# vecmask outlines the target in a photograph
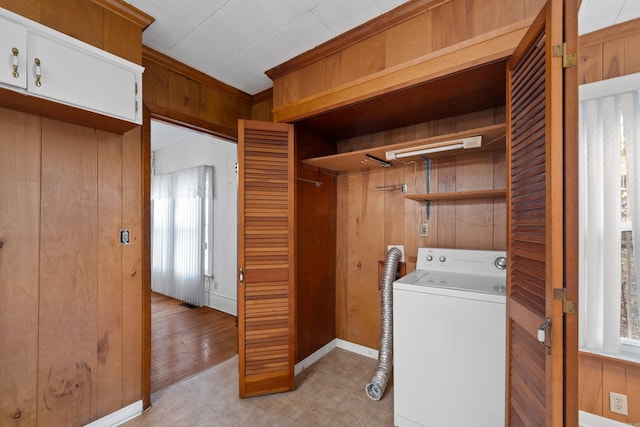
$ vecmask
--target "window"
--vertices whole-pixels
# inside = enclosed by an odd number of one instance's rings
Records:
[[[640,251],[635,251],[634,246],[639,248],[640,224],[640,74],[584,85],[580,89],[580,187],[581,268],[580,283],[580,340],[582,348],[611,354],[640,356],[640,326],[638,302],[639,292],[635,266],[640,258]]]
[[[205,277],[213,275],[213,244],[213,168],[209,166],[198,166],[173,173],[153,175],[151,196],[152,200],[152,251],[151,256],[152,290],[197,306],[204,305]]]

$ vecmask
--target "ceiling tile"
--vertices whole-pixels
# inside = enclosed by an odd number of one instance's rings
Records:
[[[292,54],[288,47],[274,36],[270,36],[264,38],[259,42],[249,47],[242,52],[246,57],[251,58],[258,68],[262,70],[268,70],[280,64],[292,56]]]
[[[201,0],[182,0],[178,1],[174,0],[156,0],[164,5],[168,9],[173,11],[175,15],[192,24],[197,25],[203,22],[207,18],[227,3],[230,0],[209,0],[205,1]]]
[[[285,19],[268,7],[263,0],[231,0],[215,14],[251,42],[255,43],[264,37],[269,35],[286,24]]]
[[[200,45],[207,45],[212,52],[227,59],[249,47],[252,44],[238,30],[238,29],[216,14],[211,16],[186,37],[191,41]]]
[[[216,53],[211,47],[211,44],[202,44],[193,42],[190,38],[184,38],[170,49],[167,54],[171,57],[183,63],[189,63],[190,66],[204,73],[209,73],[211,70],[225,62],[228,59]]]
[[[307,13],[298,17],[281,29],[275,33],[275,37],[283,43],[290,49],[294,56],[304,52],[334,37],[327,27],[312,13]]]
[[[640,1],[636,0],[625,0],[617,20],[616,19],[616,24],[630,20],[640,17]]]
[[[374,2],[378,8],[379,12],[381,13],[385,13],[401,5],[402,4],[407,2],[409,0],[374,0]]]
[[[584,0],[579,11],[579,33],[583,34],[595,31],[602,28],[613,25],[625,0],[608,0],[604,1],[600,0]]]
[[[155,21],[143,32],[143,43],[159,51],[164,52],[168,51],[171,47],[196,27],[196,26],[185,21],[176,15],[162,4],[154,0],[134,0],[133,5],[154,17]]]
[[[324,1],[324,0],[269,0],[266,4],[287,21],[290,21],[297,17],[306,13]]]
[[[377,7],[372,0],[351,0],[347,1],[341,0],[326,0],[311,11],[331,32],[334,36],[338,35],[367,21],[373,18],[379,14]]]
[[[236,88],[240,88],[250,94],[256,93],[272,86],[272,82],[263,72],[259,71],[252,60],[243,54],[239,54],[230,59],[215,69],[215,75],[222,81]]]

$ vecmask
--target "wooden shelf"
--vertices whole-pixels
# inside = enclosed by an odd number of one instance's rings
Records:
[[[505,124],[498,124],[451,134],[442,135],[410,141],[349,152],[302,160],[303,164],[309,167],[337,172],[346,172],[356,170],[379,168],[383,166],[367,160],[367,155],[384,160],[386,151],[395,150],[480,135],[482,139],[482,147],[473,149],[449,151],[431,154],[427,157],[433,158],[451,156],[476,152],[504,149],[505,145]],[[393,166],[403,166],[406,162],[422,158],[419,156],[403,158],[402,161],[394,160],[387,161]]]
[[[469,191],[461,192],[457,192],[435,193],[425,194],[405,195],[405,198],[417,201],[445,201],[449,200],[472,199],[492,198],[499,197],[506,197],[506,189],[493,189],[489,190]]]

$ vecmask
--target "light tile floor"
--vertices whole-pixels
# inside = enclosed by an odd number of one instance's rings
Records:
[[[369,382],[377,364],[375,360],[336,348],[296,377],[296,391],[246,399],[238,399],[238,373],[236,357],[152,395],[152,407],[139,417],[124,425],[128,427],[148,427],[251,426],[287,427],[292,426],[393,426],[393,387],[390,382],[381,401],[370,401],[365,392],[365,385]]]

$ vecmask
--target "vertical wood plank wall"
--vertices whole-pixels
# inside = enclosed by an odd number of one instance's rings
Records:
[[[579,406],[582,410],[631,424],[640,424],[640,364],[622,361],[589,353],[581,353],[579,357]],[[640,72],[640,57],[638,53],[640,46],[640,18],[584,35],[579,38],[579,66],[578,71],[580,83],[589,83]],[[626,394],[628,399],[629,415],[625,416],[609,412],[609,395],[610,391]]]
[[[4,211],[0,225],[0,240],[7,240],[0,257],[0,425],[83,425],[142,399],[141,380],[141,294],[142,192],[141,133],[137,127],[123,135],[2,108],[0,101],[0,127],[2,135],[2,194]],[[48,0],[0,1],[0,6],[138,64],[142,61],[141,29],[150,23],[149,17],[134,10],[126,17],[109,9],[108,1],[68,0],[61,8],[59,2]],[[120,244],[119,232],[123,225],[131,230],[132,245],[125,247]]]
[[[296,126],[295,132],[296,144],[296,160],[295,181],[296,236],[296,362],[299,362],[335,338],[336,246],[336,176],[330,175],[306,169],[300,164],[302,159],[332,154],[336,151],[335,142],[327,140],[313,131],[302,126]],[[309,181],[321,182],[320,187]]]
[[[34,267],[40,252],[40,164],[41,139],[40,118],[9,110],[0,108],[0,186],[0,235],[1,246],[0,251],[0,362],[0,424],[5,425],[5,420],[20,419],[20,425],[34,425],[36,421],[36,406],[38,354],[39,269]]]
[[[406,199],[401,191],[381,191],[381,187],[407,183],[409,193],[426,193],[425,163],[420,162],[402,167],[384,168],[353,172],[338,176],[337,188],[336,325],[336,337],[377,349],[380,336],[380,293],[378,289],[377,263],[385,258],[388,244],[404,244],[408,272],[415,270],[418,245],[455,248],[501,250],[506,248],[505,232],[506,223],[505,199],[465,200],[431,203],[428,237],[418,237],[418,227],[421,220],[426,220],[425,204]],[[505,157],[503,149],[476,154],[445,157],[432,160],[431,192],[469,191],[482,189],[505,188]],[[338,151],[342,152],[466,130],[475,127],[504,123],[504,108],[498,108],[441,120],[433,121],[338,142]]]

